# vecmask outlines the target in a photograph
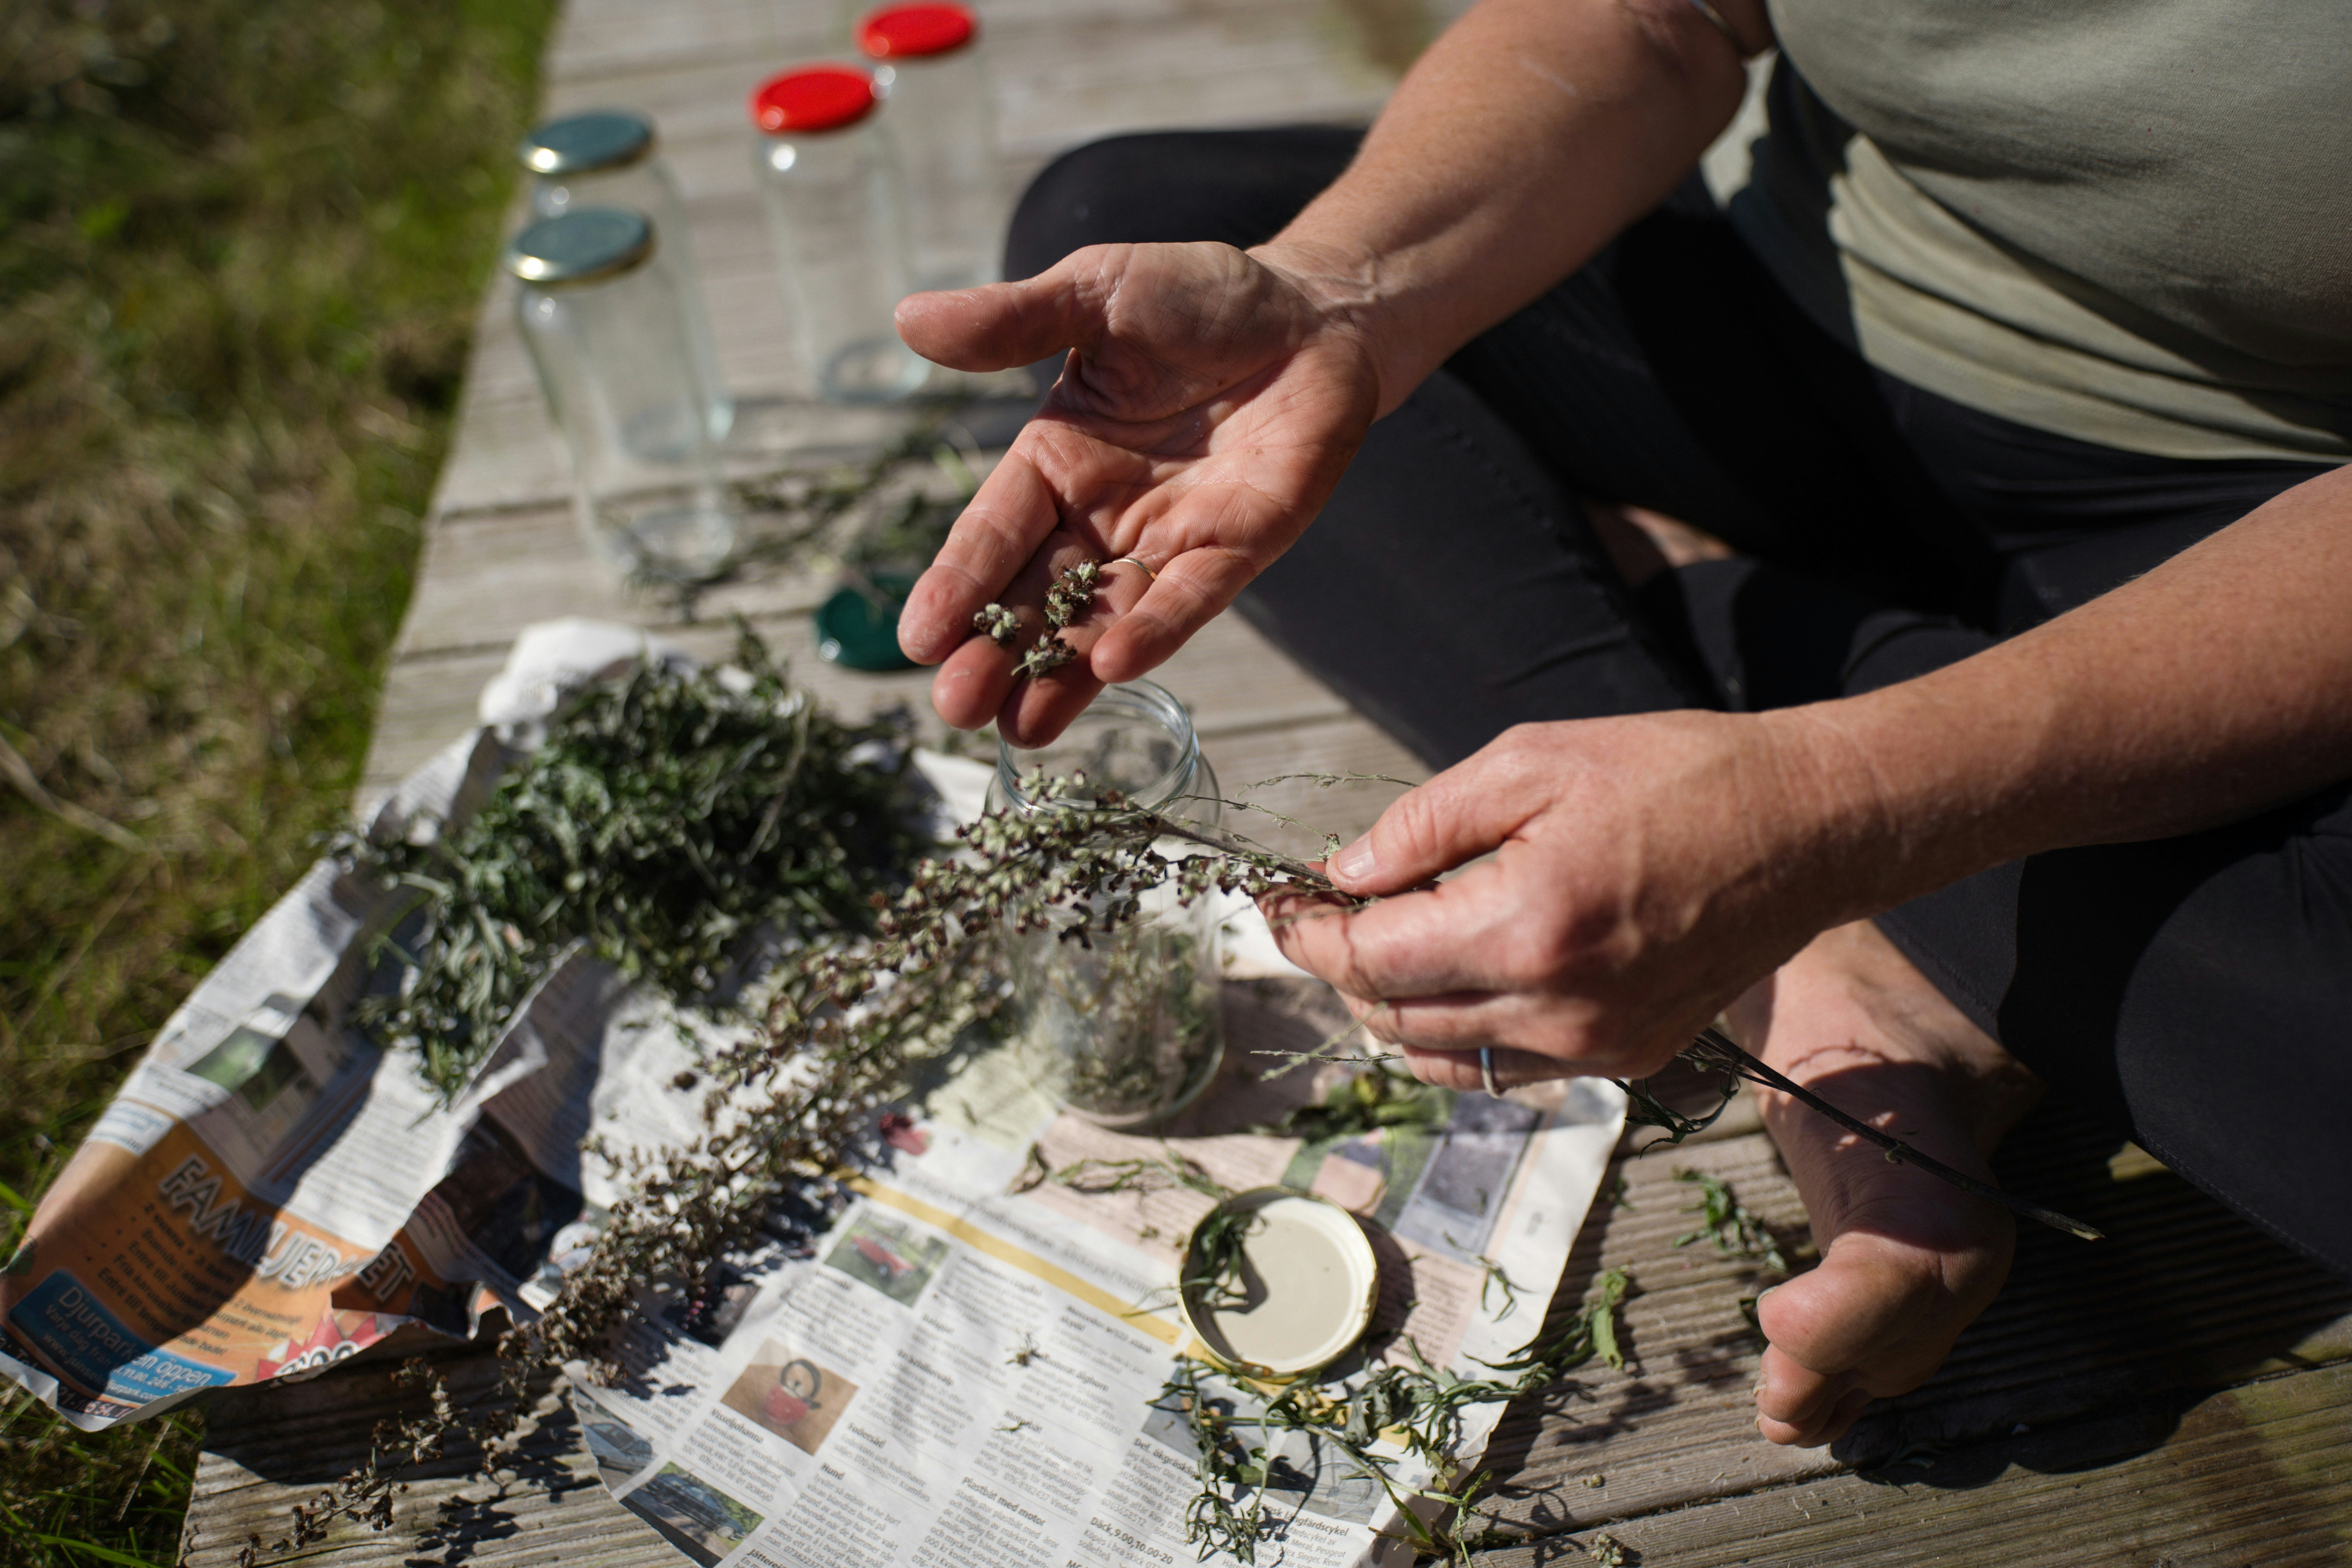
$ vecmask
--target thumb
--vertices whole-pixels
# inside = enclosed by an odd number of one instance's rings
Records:
[[[1501,845],[1540,809],[1541,797],[1518,762],[1499,741],[1395,801],[1367,833],[1330,857],[1326,872],[1346,892],[1363,897],[1384,896],[1411,889]]]
[[[921,356],[957,371],[978,373],[1024,365],[1100,337],[1104,323],[1097,291],[1083,288],[1074,256],[1033,279],[971,289],[917,293],[900,300],[894,317],[901,340]]]

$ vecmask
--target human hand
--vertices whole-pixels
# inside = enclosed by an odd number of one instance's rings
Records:
[[[1417,1078],[1459,1089],[1479,1086],[1478,1047],[1494,1047],[1496,1075],[1510,1083],[1574,1073],[1642,1078],[1660,1068],[1731,1000],[1867,897],[1841,868],[1857,864],[1868,804],[1825,770],[1801,733],[1766,716],[1679,712],[1519,726],[1391,806],[1367,836],[1333,855],[1326,871],[1346,893],[1380,900],[1351,911],[1300,895],[1270,895],[1265,909],[1285,954],[1338,988],[1371,1035],[1401,1047]],[[1492,851],[1494,858],[1432,888],[1429,879]]]
[[[1139,678],[1166,659],[1297,538],[1328,495],[1371,422],[1381,394],[1372,353],[1336,288],[1297,259],[1212,244],[1090,247],[1029,281],[910,297],[898,308],[900,333],[920,354],[958,369],[982,372],[1031,363],[1064,347],[1074,350],[1054,390],[965,510],[900,615],[900,642],[910,658],[939,665],[933,704],[950,725],[971,730],[993,721],[1015,744],[1040,745],[1058,733],[1104,684]],[[1044,595],[1060,570],[1087,558],[1106,563],[1130,556],[1147,566],[1106,572],[1089,616],[1064,635],[1079,657],[1045,678],[1015,681],[1017,657],[971,630],[972,615],[993,600],[1021,615],[1024,647],[1042,633]]]

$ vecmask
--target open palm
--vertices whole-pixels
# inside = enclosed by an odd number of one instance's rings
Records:
[[[912,297],[898,308],[901,334],[921,354],[961,371],[986,371],[1031,363],[1065,348],[1074,351],[1055,388],[964,512],[902,614],[900,641],[912,658],[940,665],[933,702],[948,723],[974,729],[993,720],[1015,743],[1036,745],[1056,735],[1105,683],[1139,678],[1169,657],[1297,538],[1327,498],[1370,426],[1380,394],[1370,349],[1342,310],[1318,299],[1310,283],[1225,245],[1205,244],[1091,247],[1029,281]],[[1081,560],[1141,562],[1106,574],[1091,615],[1066,635],[1079,657],[1045,678],[1015,681],[1016,656],[971,632],[972,614],[993,600],[1021,615],[1024,645],[1044,632],[1044,596],[1058,571]]]

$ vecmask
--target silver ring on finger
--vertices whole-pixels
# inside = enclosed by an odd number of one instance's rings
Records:
[[[1491,1098],[1500,1099],[1504,1092],[1496,1077],[1493,1060],[1493,1049],[1489,1045],[1479,1048],[1478,1057],[1479,1068],[1484,1092]]]
[[[1109,563],[1108,566],[1117,566],[1122,564],[1131,564],[1145,572],[1149,581],[1156,582],[1157,573],[1152,567],[1136,556],[1129,555],[1121,557]]]

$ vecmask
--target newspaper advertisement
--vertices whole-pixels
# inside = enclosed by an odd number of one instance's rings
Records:
[[[1287,971],[1245,900],[1227,910],[1226,1066],[1182,1120],[1147,1137],[1109,1132],[1059,1110],[1007,1053],[982,1053],[877,1129],[884,1158],[730,1270],[708,1300],[658,1302],[625,1335],[622,1380],[580,1390],[586,1440],[614,1493],[689,1559],[732,1564],[1149,1563],[1190,1560],[1182,1517],[1195,1484],[1185,1421],[1160,1394],[1190,1341],[1171,1301],[1183,1237],[1214,1200],[1186,1187],[1089,1193],[1037,1176],[1083,1162],[1182,1158],[1224,1189],[1287,1185],[1358,1215],[1380,1258],[1381,1299],[1363,1356],[1418,1353],[1465,1373],[1506,1357],[1535,1332],[1617,1137],[1622,1100],[1610,1084],[1571,1079],[1496,1099],[1461,1093],[1429,1122],[1318,1141],[1265,1131],[1328,1091],[1339,1066],[1279,1067],[1344,1020],[1330,992]],[[632,991],[584,954],[562,962],[520,1008],[463,1097],[442,1105],[408,1060],[343,1024],[357,1001],[399,976],[371,955],[403,906],[323,860],[250,931],[176,1012],[45,1197],[0,1275],[0,1369],[87,1431],[158,1414],[209,1390],[319,1373],[404,1330],[465,1337],[492,1308],[528,1320],[593,1247],[601,1215],[624,1194],[585,1143],[656,1150],[698,1131],[701,1097],[687,1089],[708,1024]],[[529,748],[566,691],[650,658],[685,661],[635,628],[568,621],[529,629],[481,700],[482,725],[411,775],[369,818],[377,835],[464,820]],[[1308,1566],[1378,1561],[1393,1518],[1376,1485],[1297,1454],[1269,1478],[1284,1561]],[[919,753],[942,820],[977,816],[986,769]],[[1482,1447],[1500,1407],[1471,1406],[1465,1451]]]

